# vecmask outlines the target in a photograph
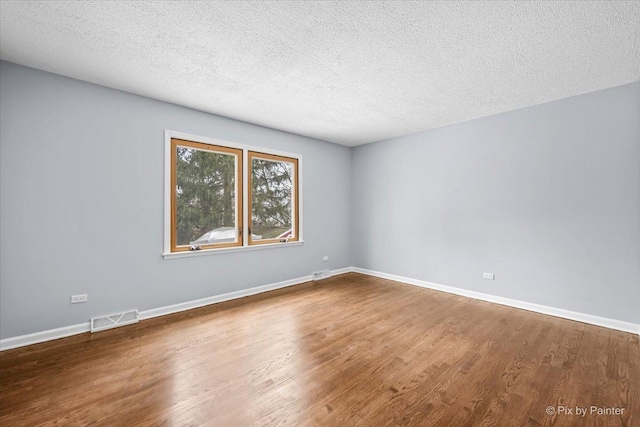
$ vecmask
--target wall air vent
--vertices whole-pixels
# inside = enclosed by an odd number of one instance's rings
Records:
[[[332,275],[331,274],[330,270],[321,270],[323,271],[313,272],[312,274],[314,282],[315,281],[325,279],[330,277]]]
[[[133,310],[125,312],[111,315],[93,318],[91,320],[91,333],[96,332],[117,327],[135,323],[139,322],[138,315],[138,310]]]

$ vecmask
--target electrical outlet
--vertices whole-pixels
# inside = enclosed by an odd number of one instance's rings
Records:
[[[328,256],[324,256],[323,258],[323,262],[327,262],[329,259],[329,257]]]
[[[495,275],[491,273],[483,273],[483,278],[486,279],[491,280],[495,280]]]
[[[70,303],[73,304],[79,303],[83,303],[88,301],[88,294],[81,294],[79,295],[73,295],[72,294]]]

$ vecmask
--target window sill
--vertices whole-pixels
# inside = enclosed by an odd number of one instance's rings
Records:
[[[191,251],[168,253],[163,253],[162,255],[164,259],[171,259],[220,254],[225,253],[242,252],[266,249],[270,249],[303,245],[305,241],[294,241],[295,242],[265,244],[249,246],[236,247]]]

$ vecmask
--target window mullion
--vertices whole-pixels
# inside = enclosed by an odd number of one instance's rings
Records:
[[[242,178],[243,188],[242,221],[243,232],[242,234],[243,242],[243,246],[249,246],[249,224],[250,222],[248,209],[250,193],[249,195],[249,162],[248,149],[243,149],[242,163],[241,168],[243,179]]]

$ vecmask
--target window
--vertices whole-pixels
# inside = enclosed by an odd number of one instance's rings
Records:
[[[165,210],[165,257],[181,256],[265,247],[283,246],[301,243],[300,198],[300,156],[203,138],[166,131]]]
[[[204,249],[234,246],[242,246],[242,178],[241,167],[243,154],[242,150],[176,139],[172,139],[172,188],[172,221],[171,252],[177,252],[190,250],[196,248]]]
[[[291,158],[250,151],[248,156],[250,169],[249,178],[250,195],[249,200],[249,210],[251,219],[249,241],[250,245],[269,243],[292,241],[298,240],[298,219],[296,203],[298,198],[297,193],[298,159]]]

